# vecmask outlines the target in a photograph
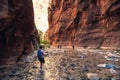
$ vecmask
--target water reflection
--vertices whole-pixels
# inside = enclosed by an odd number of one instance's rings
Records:
[[[40,70],[40,77],[41,79],[39,80],[46,80],[44,79],[45,75],[45,71],[44,70]]]
[[[83,49],[78,51],[69,50],[63,51],[63,49],[57,50],[52,49],[52,52],[50,52],[49,51],[48,56],[45,57],[45,63],[43,67],[43,70],[40,70],[40,64],[38,60],[36,59],[33,63],[29,63],[19,62],[17,66],[16,65],[10,66],[0,66],[0,80],[88,80],[86,79],[89,73],[89,75],[94,75],[94,74],[99,76],[100,78],[101,76],[101,80],[108,80],[109,76],[113,75],[112,76],[112,78],[114,78],[116,80],[120,80],[119,75],[120,72],[117,72],[117,70],[116,71],[118,74],[113,74],[115,71],[113,68],[117,69],[120,70],[120,60],[116,61],[115,64],[112,69],[107,69],[99,68],[98,65],[101,66],[100,64],[106,64],[108,66],[102,65],[104,68],[104,66],[109,68],[112,65],[108,65],[109,64],[112,64],[112,62],[107,60],[103,57],[108,54],[105,52],[107,51],[97,50],[89,50]],[[111,53],[116,54],[115,52],[111,52]],[[91,80],[93,80],[92,78]],[[115,66],[117,67],[114,67]]]

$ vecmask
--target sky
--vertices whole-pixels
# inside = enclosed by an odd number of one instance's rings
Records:
[[[40,30],[45,33],[45,32],[48,28],[48,20],[47,16],[48,18],[48,13],[47,9],[49,4],[49,0],[33,0],[34,14],[34,16],[35,20],[34,18],[36,26],[38,30]]]

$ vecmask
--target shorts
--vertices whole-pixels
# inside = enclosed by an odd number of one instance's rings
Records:
[[[43,64],[45,63],[44,57],[38,57],[38,59],[42,65]]]

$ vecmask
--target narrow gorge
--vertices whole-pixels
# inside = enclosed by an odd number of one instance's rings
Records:
[[[120,1],[118,0],[56,0],[51,0],[50,6],[48,8],[48,16],[49,28],[46,33],[46,37],[49,39],[51,47],[52,46],[57,46],[60,44],[63,46],[69,46],[73,45],[76,47],[93,48],[114,49],[120,49]],[[1,1],[0,2],[0,64],[13,63],[15,63],[19,57],[23,54],[28,54],[35,50],[33,45],[38,41],[38,35],[37,30],[34,23],[34,17],[33,4],[32,0],[19,0],[21,1],[15,0],[3,0]]]

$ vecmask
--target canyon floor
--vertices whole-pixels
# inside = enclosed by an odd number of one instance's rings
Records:
[[[24,56],[23,59],[22,57],[20,61],[13,65],[4,65],[0,66],[0,80],[120,80],[120,51],[116,50],[111,50],[93,49],[85,49],[81,48],[72,50],[73,49],[68,48],[64,48],[60,49],[56,48],[49,48],[45,49],[45,62],[43,70],[40,70],[40,65],[38,60],[36,56],[36,51],[32,52],[34,53],[27,56],[28,57]],[[109,65],[109,66],[107,65],[108,63]]]

